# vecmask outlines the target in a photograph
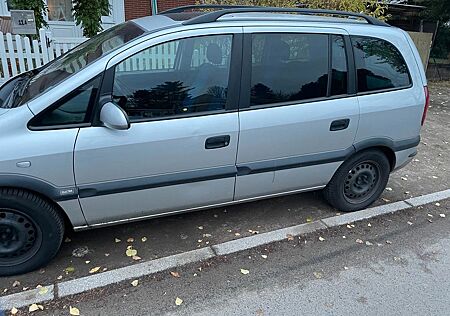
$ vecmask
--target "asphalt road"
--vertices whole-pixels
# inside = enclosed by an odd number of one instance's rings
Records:
[[[176,271],[181,277],[174,277],[167,272],[141,279],[136,287],[127,282],[45,305],[45,311],[38,314],[53,315],[68,315],[68,306],[76,306],[84,315],[301,315],[448,315],[450,308],[450,225],[450,199],[439,203],[428,205],[357,223],[354,227],[341,227],[271,245],[206,262],[187,266]],[[175,301],[178,296],[184,302],[177,307]],[[248,270],[249,274],[242,274],[241,269]]]

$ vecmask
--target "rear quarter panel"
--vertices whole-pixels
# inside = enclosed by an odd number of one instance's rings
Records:
[[[355,143],[361,142],[369,139],[380,138],[389,139],[395,141],[401,141],[415,138],[420,134],[421,126],[421,120],[425,103],[424,84],[421,76],[420,61],[416,61],[416,56],[402,30],[392,27],[366,26],[353,26],[348,29],[351,36],[366,36],[383,39],[393,44],[401,53],[408,67],[412,81],[412,87],[393,91],[372,93],[358,96],[360,107],[360,122],[357,134],[355,139]]]

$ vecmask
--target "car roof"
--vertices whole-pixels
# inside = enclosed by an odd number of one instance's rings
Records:
[[[157,15],[145,17],[133,20],[138,25],[149,32],[166,28],[170,28],[185,25],[203,24],[223,21],[242,22],[242,26],[245,26],[245,22],[260,21],[284,21],[302,23],[300,22],[331,23],[337,23],[365,25],[390,26],[386,23],[366,15],[350,12],[327,10],[317,10],[285,8],[272,8],[239,6],[188,6],[177,8],[163,12]],[[219,9],[214,11],[191,11],[197,9],[205,9],[203,8]]]

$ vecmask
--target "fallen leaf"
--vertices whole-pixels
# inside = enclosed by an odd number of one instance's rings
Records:
[[[180,306],[183,302],[183,300],[181,298],[177,297],[175,301],[176,306]]]
[[[64,241],[66,243],[70,243],[71,241],[72,240],[68,237],[66,237]]]
[[[264,259],[267,259],[268,256],[263,254],[263,255],[260,256]]]
[[[371,227],[372,226],[371,223],[367,223],[369,224],[366,226]]]
[[[15,287],[20,286],[21,282],[20,284],[20,281],[17,280],[13,282],[12,287]]]
[[[142,237],[141,240],[142,242],[146,242],[147,241],[147,237]]]
[[[84,262],[86,263],[87,264],[88,264],[92,261],[88,260]]]
[[[115,242],[118,243],[122,242],[121,241],[120,239],[116,238],[115,237]]]
[[[136,255],[131,258],[136,261],[142,260],[142,258]]]
[[[363,244],[363,241],[360,239],[356,239],[356,243]]]
[[[13,307],[10,311],[11,316],[12,315],[16,315],[18,312],[17,308]]]
[[[320,236],[319,235],[319,239],[318,237],[319,241],[321,241],[321,242],[325,240],[325,238],[324,238]]]
[[[346,270],[350,269],[346,266],[344,266],[344,269]]]
[[[236,236],[240,236],[242,234],[238,233],[233,234]]]
[[[139,284],[139,280],[133,280],[131,283],[132,286],[135,287]]]
[[[374,244],[369,241],[367,241],[364,243],[368,246],[372,246]]]
[[[350,229],[353,227],[350,225],[346,225],[347,228]]]
[[[66,267],[64,271],[65,271],[66,274],[71,273],[73,273],[75,270],[75,268],[71,266],[67,267]]]
[[[386,191],[393,191],[393,189],[389,187],[386,187]]]
[[[412,222],[408,221],[407,224],[411,226],[412,225],[414,224]]]
[[[203,226],[199,226],[197,227],[199,230],[203,230],[205,228]]]
[[[134,238],[128,238],[127,241],[129,243],[133,243],[134,242]]]
[[[244,275],[245,275],[249,274],[249,270],[244,269],[240,269],[240,272]]]
[[[433,215],[428,213],[427,216],[432,217],[433,217]]]
[[[57,280],[61,280],[63,277],[64,276],[60,275],[57,277]]]
[[[131,247],[129,247],[126,251],[126,255],[129,257],[133,257],[137,255],[137,250],[136,250]]]
[[[173,277],[180,278],[180,276],[179,272],[174,271],[170,271],[170,273]]]
[[[384,202],[389,203],[390,201],[390,200],[386,198],[382,198],[382,199]]]
[[[48,288],[46,287],[41,287],[39,290],[39,294],[42,295],[44,295],[48,293]]]
[[[288,241],[293,241],[294,240],[294,236],[290,234],[287,234],[286,236]]]
[[[313,221],[313,217],[309,216],[306,218],[306,222],[308,222],[308,223]]]
[[[313,272],[314,276],[318,279],[319,279],[323,278],[323,274],[320,272]]]
[[[438,179],[438,177],[436,176],[432,176],[433,179]]]
[[[70,315],[77,316],[81,315],[80,314],[80,312],[78,308],[70,306],[69,309],[69,311]]]
[[[33,312],[38,310],[42,310],[44,309],[43,305],[35,304],[33,304],[29,306],[29,312]]]
[[[95,267],[89,270],[90,275],[91,274],[96,273],[100,270],[101,267],[99,266],[97,267]]]
[[[439,215],[441,218],[445,218],[446,216],[446,215],[442,213],[443,214],[439,214]]]
[[[388,240],[386,240],[386,244],[392,244],[392,242]]]
[[[341,237],[344,239],[346,239],[346,236],[344,235]]]
[[[438,202],[434,204],[439,207],[440,206],[442,205]]]
[[[210,234],[203,234],[204,239],[205,238],[212,237],[212,235]]]
[[[400,178],[404,181],[405,181],[409,180],[405,177],[402,177]]]

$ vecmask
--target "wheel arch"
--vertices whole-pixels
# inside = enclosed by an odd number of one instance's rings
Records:
[[[61,198],[61,193],[57,193],[61,190],[67,190],[67,188],[63,189],[59,189],[51,184],[40,179],[34,178],[29,176],[19,175],[12,175],[10,174],[6,175],[2,174],[4,175],[0,175],[0,189],[14,189],[26,191],[33,194],[38,196],[49,203],[53,205],[61,216],[64,222],[65,227],[67,230],[73,230],[73,224],[69,216],[62,206],[57,202],[67,200],[69,199]]]

